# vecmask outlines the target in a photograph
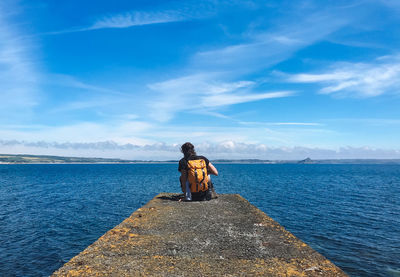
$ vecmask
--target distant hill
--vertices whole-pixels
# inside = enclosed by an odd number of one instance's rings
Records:
[[[51,164],[94,163],[118,163],[122,164],[137,163],[178,163],[177,160],[158,161],[146,160],[127,160],[119,159],[97,158],[73,157],[68,157],[44,155],[28,155],[0,154],[0,163],[13,164],[34,164],[38,163],[43,164]],[[214,163],[255,164],[400,164],[400,159],[335,159],[313,160],[310,157],[303,160],[272,160],[250,159],[217,159],[211,161]]]
[[[313,160],[309,158],[305,159],[297,162],[300,164],[400,164],[400,159],[329,159]]]
[[[272,160],[250,159],[238,159],[234,160],[226,159],[222,159],[212,160],[213,163],[239,163],[262,164],[400,164],[400,159],[330,159],[312,160],[311,158],[307,158],[303,160]]]
[[[120,159],[92,158],[72,157],[51,156],[43,155],[18,155],[0,154],[0,163],[28,163],[26,164],[33,163],[43,163],[47,164],[54,163],[128,163],[133,161],[122,160]]]
[[[300,164],[310,164],[315,162],[309,158],[307,158],[298,162]]]

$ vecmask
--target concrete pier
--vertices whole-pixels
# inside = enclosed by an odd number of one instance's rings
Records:
[[[178,202],[176,194],[162,193],[134,213],[120,224],[106,233],[86,249],[55,272],[52,276],[326,276],[348,276],[335,265],[297,238],[268,216],[239,195],[220,195],[218,199],[202,202]]]

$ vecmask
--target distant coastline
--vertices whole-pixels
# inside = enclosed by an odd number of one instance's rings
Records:
[[[97,158],[75,157],[52,156],[46,155],[4,154],[0,154],[0,164],[165,164],[178,163],[178,160],[167,160],[163,161],[149,160],[129,160],[119,159]],[[400,159],[319,159],[315,160],[308,158],[301,160],[273,160],[251,159],[218,159],[212,160],[213,163],[243,164],[400,164]]]

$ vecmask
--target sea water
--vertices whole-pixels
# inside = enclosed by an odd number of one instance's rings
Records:
[[[400,165],[350,165],[216,164],[220,175],[213,180],[217,193],[239,193],[317,251],[324,255],[351,276],[399,276],[400,266]],[[99,164],[87,165],[77,164],[73,165],[0,165],[0,276],[48,276],[57,269],[160,192],[180,192],[179,175],[176,164]]]

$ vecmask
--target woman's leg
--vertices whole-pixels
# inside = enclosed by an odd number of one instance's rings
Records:
[[[190,189],[190,185],[188,181],[186,181],[184,194],[185,196],[185,201],[191,201],[192,199],[191,191]]]

